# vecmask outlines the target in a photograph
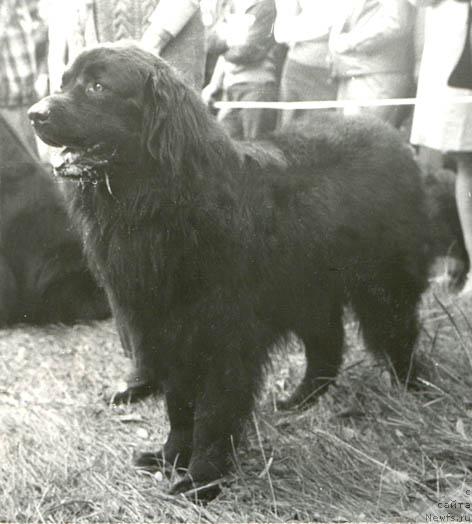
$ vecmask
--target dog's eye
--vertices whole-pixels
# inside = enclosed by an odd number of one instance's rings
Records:
[[[98,82],[92,82],[88,84],[86,88],[86,91],[92,93],[100,93],[104,91],[104,85]]]

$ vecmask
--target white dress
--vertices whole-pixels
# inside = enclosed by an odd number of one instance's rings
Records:
[[[451,0],[444,0],[437,5],[426,9],[425,24],[424,49],[419,74],[417,97],[425,99],[417,103],[414,114],[411,138],[413,144],[425,146],[442,151],[472,151],[472,101],[468,103],[452,103],[446,99],[456,96],[472,95],[472,90],[448,87],[447,83],[449,76],[460,58],[465,42],[467,26],[468,3]]]

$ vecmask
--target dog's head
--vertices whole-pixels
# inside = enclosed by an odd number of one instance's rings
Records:
[[[205,127],[212,127],[204,105],[200,101],[198,95],[185,85],[171,68],[161,59],[134,45],[124,44],[108,44],[89,49],[80,54],[64,74],[61,91],[43,99],[31,107],[28,114],[38,136],[47,144],[58,147],[64,146],[82,155],[99,150],[101,154],[115,151],[124,159],[133,162],[147,157],[168,164],[174,170],[186,155],[199,155],[204,148]]]

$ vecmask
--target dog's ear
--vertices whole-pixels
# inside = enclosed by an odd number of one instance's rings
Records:
[[[144,115],[146,128],[143,134],[146,149],[153,159],[172,166],[178,165],[182,159],[185,149],[188,145],[188,136],[191,131],[189,119],[184,117],[184,112],[188,113],[191,106],[186,96],[186,88],[172,73],[163,68],[159,68],[147,78],[144,95]]]
[[[146,79],[144,87],[143,102],[143,114],[142,143],[142,148],[156,160],[159,160],[159,150],[157,138],[158,133],[165,118],[165,104],[158,103],[157,82],[154,74],[149,74]]]
[[[147,154],[166,168],[171,173],[179,172],[184,162],[201,160],[208,147],[205,143],[205,139],[211,126],[209,114],[197,93],[193,92],[170,68],[161,65],[147,78],[144,91],[142,144]]]

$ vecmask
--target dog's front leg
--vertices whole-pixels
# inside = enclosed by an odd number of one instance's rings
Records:
[[[126,386],[118,391],[113,392],[108,399],[112,404],[123,404],[136,402],[152,394],[160,391],[160,384],[154,368],[148,365],[145,361],[146,352],[144,346],[148,341],[145,340],[146,327],[141,325],[142,321],[132,308],[128,308],[118,304],[114,297],[109,295],[109,299],[112,309],[117,329],[122,347],[126,356],[132,360],[133,369],[126,379]]]
[[[167,408],[170,424],[170,432],[163,448],[156,452],[139,452],[134,454],[134,462],[137,467],[151,471],[163,469],[170,472],[172,468],[180,469],[188,467],[192,451],[192,442],[194,419],[194,401],[188,385],[181,383],[178,388],[174,388],[166,393],[166,398]]]
[[[220,491],[218,480],[225,476],[231,467],[233,452],[237,447],[240,440],[244,425],[252,410],[258,381],[257,375],[259,370],[243,364],[240,358],[239,348],[235,348],[232,359],[230,351],[226,357],[222,354],[217,362],[211,362],[200,391],[197,395],[193,436],[193,449],[187,473],[183,479],[175,484],[171,490],[172,494],[185,493],[200,500],[212,500]]]

